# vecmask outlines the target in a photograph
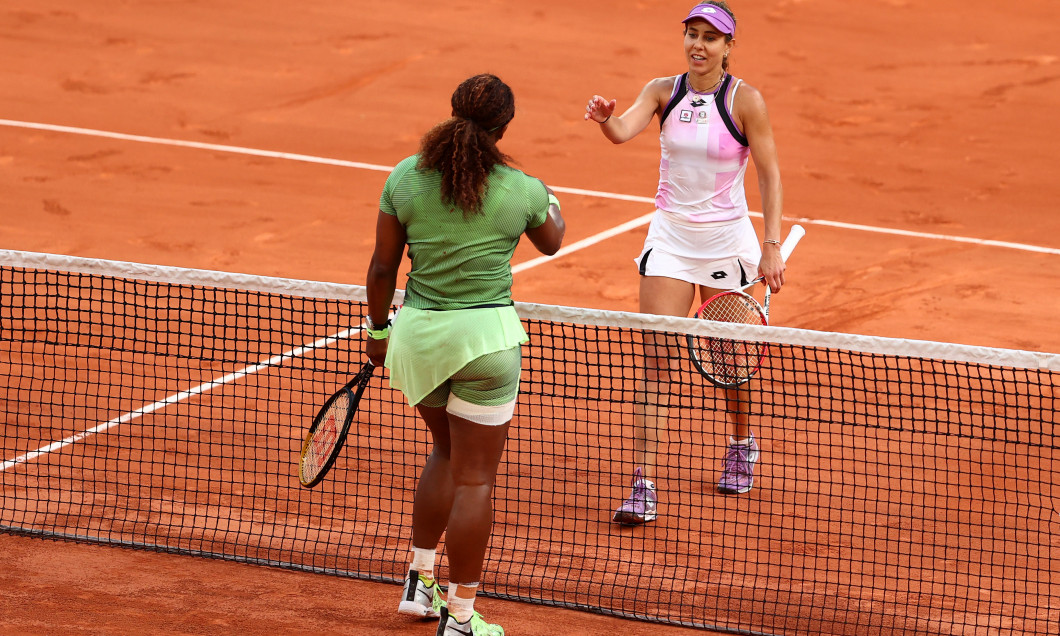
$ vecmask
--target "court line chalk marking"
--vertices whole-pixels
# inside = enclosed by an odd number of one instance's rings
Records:
[[[541,256],[512,266],[512,275],[537,266],[601,242],[615,236],[626,232],[637,227],[648,224],[654,215],[654,212],[643,216],[576,242],[562,248],[555,254],[550,256]],[[553,190],[559,191],[558,187]]]
[[[327,346],[335,342],[360,332],[361,328],[346,330],[287,351],[213,380],[198,385],[190,389],[178,392],[158,401],[131,411],[93,427],[3,462],[0,466],[0,472],[4,472],[10,468],[35,459],[43,455],[57,451],[97,434],[101,434],[118,425],[130,422],[167,406],[206,392],[272,366],[278,365],[291,358],[295,358],[315,349]]]
[[[394,166],[388,166],[301,154],[257,149],[235,146],[120,133],[86,128],[4,119],[0,119],[0,125],[11,127],[90,136],[137,142],[264,157],[390,173]],[[851,230],[977,245],[1056,255],[1060,255],[1060,249],[1010,242],[904,230],[808,218],[784,217],[792,222]],[[589,246],[650,222],[651,213],[619,226],[620,232],[617,228],[603,232],[578,242],[552,256],[538,258],[524,264],[520,271],[531,267],[530,262],[539,264],[572,252]],[[553,186],[554,191],[567,194],[641,203],[654,204],[654,198],[567,187]],[[762,213],[751,213],[760,218]]]
[[[4,462],[0,466],[0,472],[78,442],[90,436],[104,432],[117,425],[131,421],[169,405],[207,391],[311,350],[348,337],[358,329],[344,331],[281,354],[222,377],[175,394],[157,402],[129,412],[99,425]],[[293,153],[255,149],[236,146],[136,135],[76,127],[0,119],[0,125],[4,126],[115,139],[120,140],[289,160],[382,172],[390,172],[394,167]],[[807,224],[913,237],[950,241],[1060,255],[1060,249],[1048,248],[1007,242],[925,233],[814,219],[784,217],[789,220]],[[564,247],[554,255],[535,258],[512,267],[513,275],[590,246],[649,223],[655,212],[652,212]],[[652,204],[653,198],[566,187],[553,186],[553,191],[575,195]],[[753,216],[762,217],[761,213],[752,212]]]

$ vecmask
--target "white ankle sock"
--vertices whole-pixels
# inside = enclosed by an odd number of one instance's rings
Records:
[[[436,549],[427,549],[412,547],[412,558],[409,570],[416,570],[419,574],[429,578],[434,578],[434,570],[436,555]]]
[[[474,614],[474,609],[475,593],[479,583],[473,583],[469,584],[452,584],[449,586],[447,604],[449,614],[459,622],[464,623],[471,619]],[[472,595],[469,599],[462,596],[457,596],[458,590],[466,595],[469,591]]]

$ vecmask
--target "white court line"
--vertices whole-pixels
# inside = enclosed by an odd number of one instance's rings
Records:
[[[805,218],[783,217],[792,222],[886,234],[972,244],[990,247],[997,247],[1056,255],[1060,255],[1060,248],[1053,248],[993,240],[912,231],[823,220],[818,220]]]
[[[247,148],[235,146],[127,134],[84,128],[0,119],[0,125],[12,127],[108,138],[121,140],[273,158],[383,172],[390,172],[394,167],[290,153]],[[0,472],[41,455],[52,452],[91,436],[197,394],[201,393],[292,357],[351,335],[349,330],[295,349],[237,372],[173,395],[155,403],[130,412],[95,427],[0,464]],[[958,237],[812,219],[790,219],[802,223],[871,232],[950,241],[1060,255],[1060,249],[964,237]],[[653,212],[567,246],[552,256],[543,256],[512,266],[513,275],[598,243],[650,222]],[[552,187],[556,192],[607,199],[653,204],[653,198],[565,187]],[[762,213],[751,213],[760,218]]]
[[[0,125],[4,126],[99,137],[121,140],[281,159],[383,172],[391,172],[393,166],[357,162],[306,155],[233,146],[120,133],[77,127],[0,119]],[[954,242],[1056,255],[1060,255],[1060,248],[1055,248],[977,238],[945,235],[805,218],[784,217],[789,221],[851,230]],[[599,198],[654,204],[654,198],[566,187],[553,186],[555,192]],[[582,249],[620,233],[616,228],[577,242],[578,249]],[[628,230],[649,223],[650,214],[620,226]],[[575,250],[566,249],[554,256],[535,259],[531,262],[544,262]],[[753,216],[761,217],[761,213],[752,213]]]
[[[655,213],[653,212],[643,216],[569,245],[562,248],[555,254],[551,256],[541,256],[512,266],[512,275],[587,247],[640,226],[648,224]],[[553,189],[558,191],[558,187]]]
[[[269,367],[281,364],[287,359],[300,356],[314,349],[323,347],[362,331],[358,328],[345,330],[333,335],[285,352],[221,377],[169,396],[161,400],[126,413],[99,425],[6,461],[0,464],[0,472],[76,443],[93,435],[105,432],[115,426],[132,421],[166,406],[209,391],[216,387],[224,385]]]
[[[118,133],[84,128],[0,119],[0,125],[12,127],[24,128],[107,138],[121,140],[232,153],[346,167],[377,171],[390,172],[393,167],[323,158],[300,154],[254,149],[233,146]]]

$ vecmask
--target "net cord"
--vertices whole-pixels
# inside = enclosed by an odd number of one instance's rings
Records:
[[[586,325],[639,329],[789,345],[828,348],[895,356],[934,358],[948,361],[985,364],[1015,368],[1060,371],[1060,354],[1044,352],[1016,350],[899,338],[894,338],[771,326],[753,326],[713,322],[696,319],[520,302],[515,302],[520,318],[569,322]],[[0,249],[0,265],[45,270],[116,276],[149,281],[247,290],[306,297],[367,301],[366,288],[362,286],[236,273]],[[395,295],[394,304],[403,303],[404,291],[399,289]]]

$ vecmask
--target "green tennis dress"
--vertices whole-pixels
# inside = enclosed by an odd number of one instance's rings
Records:
[[[417,169],[418,154],[401,161],[388,177],[380,201],[380,211],[396,216],[406,230],[409,257],[412,263],[403,306],[394,320],[385,364],[390,371],[390,385],[402,391],[413,406],[471,361],[483,355],[515,347],[529,341],[511,301],[511,258],[524,230],[541,226],[548,217],[548,193],[541,181],[513,168],[498,165],[488,178],[482,213],[472,215],[442,201],[440,193],[441,174]]]

